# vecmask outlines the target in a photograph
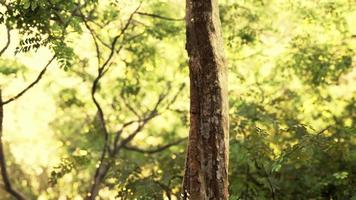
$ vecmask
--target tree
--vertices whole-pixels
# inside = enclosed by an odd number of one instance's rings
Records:
[[[86,8],[78,2],[68,13],[68,18],[61,32],[64,39],[68,36],[64,28],[73,28],[70,20],[75,19],[77,24],[81,23],[93,40],[96,57],[92,57],[98,72],[93,74],[95,78],[87,80],[92,87],[87,94],[91,99],[90,104],[95,105],[96,112],[92,120],[87,121],[91,133],[95,133],[96,139],[92,140],[90,147],[85,147],[86,156],[82,156],[78,150],[75,155],[61,161],[50,174],[49,182],[51,187],[58,186],[57,181],[68,173],[72,173],[84,164],[92,168],[93,174],[88,182],[87,191],[83,192],[87,199],[95,199],[99,192],[105,184],[105,180],[117,170],[120,157],[127,152],[138,152],[142,154],[152,154],[164,151],[184,141],[184,138],[177,140],[173,138],[173,142],[162,145],[153,146],[146,148],[146,146],[136,147],[133,142],[153,119],[160,116],[171,108],[185,84],[180,83],[177,92],[172,93],[175,84],[167,78],[148,75],[152,72],[141,73],[146,69],[140,65],[147,66],[152,59],[147,59],[148,55],[152,58],[156,48],[146,40],[162,39],[171,32],[177,32],[175,26],[166,26],[169,21],[180,23],[185,20],[166,17],[142,11],[138,9],[149,9],[149,5],[141,7],[141,2],[132,13],[128,13],[128,19],[124,18],[125,13],[117,17],[114,13],[118,14],[118,6]],[[105,93],[105,89],[112,89],[108,87],[102,87],[101,80],[112,78],[114,73],[107,73],[120,62],[118,55],[124,50],[126,55],[130,54],[130,60],[122,57],[126,73],[115,78],[115,84],[120,86],[119,92],[112,93],[113,99],[111,104],[115,105],[115,109],[107,109],[107,101],[103,101],[99,96]],[[7,23],[11,19],[15,24],[20,22],[21,15],[12,16],[10,11],[18,9],[28,15],[36,18],[44,14],[39,21],[47,23],[46,13],[40,12],[46,8],[39,7],[35,9],[25,8],[15,3],[5,6],[7,10],[4,15]],[[74,67],[63,66],[67,73],[81,77],[86,75],[91,76],[90,72],[84,71],[78,75],[79,68],[83,64],[87,69],[92,66],[84,61],[89,58],[78,57],[70,63],[79,67]],[[106,23],[102,22],[100,18],[91,18],[93,13],[112,23],[124,23],[112,37],[108,33],[100,34],[100,30],[108,28]],[[106,116],[111,114],[116,108],[126,113],[121,127],[118,121],[111,125]],[[170,179],[168,184],[156,178],[154,184],[160,186],[156,193],[161,195],[163,190],[169,199],[172,194]],[[51,42],[55,46],[49,45],[56,54],[50,62],[56,58],[60,65],[62,57],[58,60],[60,54],[66,54],[66,49],[57,48],[58,38],[52,38]],[[48,64],[42,71],[35,82],[31,83],[28,87],[17,95],[5,101],[1,105],[6,104],[18,98],[39,81],[46,71]],[[136,179],[130,178],[119,189],[118,196],[128,198],[129,195],[137,195],[144,196],[139,192],[126,194],[125,184]],[[150,91],[150,96],[146,95],[145,88],[142,84],[148,77],[155,84],[155,91]],[[19,52],[25,52],[34,48],[21,47],[21,43],[26,45],[38,40],[26,39],[20,43]],[[159,31],[151,30],[144,32],[148,23],[155,23],[163,27]],[[142,103],[145,98],[158,99],[147,103]],[[52,10],[60,16],[62,7]],[[128,173],[119,176],[124,176],[135,172],[126,166]],[[6,190],[9,194],[13,194],[11,184]],[[83,142],[73,144],[79,150]],[[82,34],[80,26],[72,35],[77,33]],[[133,71],[134,77],[125,74],[129,71]],[[63,95],[67,93],[77,90],[63,90]],[[67,108],[73,108],[70,103],[65,102]],[[72,147],[68,145],[70,156],[73,151]],[[63,133],[61,137],[69,141],[73,139],[66,138]],[[101,13],[109,12],[113,14],[106,16]],[[140,77],[140,82],[135,82],[134,78]],[[54,28],[48,28],[49,36]],[[79,138],[84,142],[87,138],[80,136]],[[46,34],[40,34],[41,38],[46,38]],[[62,61],[67,64],[70,59]],[[62,44],[70,46],[70,42]],[[105,97],[109,102],[112,98]],[[81,125],[80,131],[85,131]],[[25,38],[27,34],[21,32]],[[34,44],[35,49],[40,47]],[[143,19],[145,23],[138,22]],[[82,103],[79,108],[83,110]],[[14,174],[8,169],[10,175]],[[5,159],[0,156],[0,161]],[[7,181],[7,175],[3,180]],[[167,138],[170,134],[165,134]],[[23,190],[19,186],[19,191]],[[100,29],[96,28],[99,24]],[[146,45],[137,45],[142,43]],[[51,7],[56,5],[48,5]]]
[[[186,0],[186,15],[187,41],[186,46],[189,57],[190,83],[190,129],[185,172],[183,184],[183,199],[228,199],[228,134],[229,130],[228,109],[227,80],[227,69],[224,57],[222,39],[220,31],[220,24],[218,4],[218,0]]]
[[[140,0],[124,1],[70,0],[65,1],[51,0],[0,0],[0,35],[5,40],[0,40],[0,88],[4,97],[0,101],[0,124],[4,126],[0,133],[0,200],[16,199],[180,199],[186,158],[186,137],[189,127],[189,92],[182,92],[189,81],[183,29],[184,1]],[[219,0],[219,6],[224,49],[229,68],[229,182],[229,194],[224,196],[227,185],[218,188],[212,162],[215,158],[209,152],[216,152],[215,141],[203,138],[221,132],[210,127],[211,111],[216,108],[220,92],[211,87],[217,75],[207,76],[221,69],[213,65],[217,43],[214,39],[219,33],[213,23],[206,25],[219,12],[208,5],[217,5],[195,0],[189,11],[196,11],[188,20],[191,27],[189,45],[192,69],[193,124],[190,145],[190,164],[187,168],[185,199],[254,199],[263,200],[294,199],[356,199],[356,142],[356,90],[355,86],[356,65],[356,22],[355,3],[348,0],[318,1],[299,0],[295,1]],[[47,60],[43,50],[51,50],[52,59],[42,67],[36,65]],[[12,56],[16,46],[17,57]]]
[[[4,149],[3,144],[3,103],[1,89],[0,87],[0,166],[1,176],[3,180],[5,190],[15,198],[18,200],[22,200],[26,199],[22,196],[22,194],[15,190],[12,185],[7,171],[6,164]]]

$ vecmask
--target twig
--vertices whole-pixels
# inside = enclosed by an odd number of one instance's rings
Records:
[[[90,32],[92,38],[95,46],[97,57],[97,61],[99,66],[101,62],[100,63],[101,54],[100,50],[94,30],[90,27],[88,23],[85,19],[85,17],[83,17],[83,20],[86,27]]]
[[[158,115],[159,114],[154,111],[152,111],[148,116],[141,121],[139,123],[136,129],[128,136],[119,143],[115,144],[114,143],[114,147],[113,154],[116,155],[119,151],[120,149],[134,139],[137,134],[142,130],[149,121]]]
[[[25,200],[25,197],[20,193],[15,190],[12,186],[7,170],[5,155],[3,144],[3,116],[4,118],[3,112],[3,108],[4,102],[3,104],[1,90],[0,88],[0,162],[1,174],[3,181],[5,190],[11,195],[18,200]]]
[[[141,131],[150,120],[159,115],[158,110],[159,105],[163,102],[163,100],[167,97],[168,93],[164,93],[166,94],[161,94],[157,101],[155,105],[151,110],[147,112],[149,114],[145,114],[145,117],[136,121],[133,121],[129,122],[129,126],[130,125],[136,122],[137,124],[138,122],[137,128],[128,136],[119,143],[118,141],[119,141],[120,134],[122,133],[124,126],[118,131],[115,139],[114,144],[113,152],[114,156],[119,152],[122,147],[126,146],[129,142],[133,140],[136,135]]]
[[[137,14],[145,16],[154,17],[152,18],[157,18],[165,20],[174,21],[183,21],[186,19],[182,18],[172,18],[159,15],[151,13],[139,12],[137,12]]]
[[[19,98],[23,95],[34,86],[40,81],[45,73],[46,73],[47,69],[56,57],[56,55],[54,55],[48,62],[38,75],[36,79],[20,92],[18,94],[11,98],[3,102],[3,105],[5,105]]]
[[[298,150],[302,149],[306,146],[304,145],[299,145],[297,144],[292,147],[296,146],[294,147],[296,148],[294,148],[290,151],[283,155],[283,157],[288,157]],[[332,127],[330,125],[325,128],[321,130],[314,135],[319,136],[330,128]]]
[[[139,118],[141,116],[128,102],[123,93],[120,93],[120,96],[124,104],[128,109],[130,111],[137,117]]]
[[[169,143],[165,145],[158,147],[157,147],[153,149],[142,149],[137,147],[131,146],[126,145],[122,147],[126,150],[133,151],[141,153],[150,154],[158,153],[163,151],[171,147],[179,144],[186,140],[188,138],[183,138],[181,139],[180,139],[171,143]]]
[[[273,185],[269,175],[266,169],[262,163],[261,164],[262,168],[264,173],[265,173],[266,178],[271,191],[271,198],[274,200],[276,199],[275,189]],[[256,163],[257,165],[257,160]]]
[[[265,176],[267,180],[268,186],[270,187],[271,193],[271,198],[274,200],[276,199],[276,195],[275,190],[273,186],[272,182],[266,169],[264,165],[263,164],[262,162],[260,166],[257,161],[256,159],[255,162],[256,167],[262,169],[264,174],[265,174]]]
[[[121,30],[119,34],[116,36],[114,38],[111,44],[111,51],[107,59],[102,66],[101,69],[103,72],[105,69],[105,68],[108,64],[112,58],[115,52],[115,47],[118,40],[126,31],[131,23],[132,20],[134,15],[135,15],[141,6],[141,3],[130,16],[125,25]],[[118,48],[121,49],[122,49],[123,45],[122,45]]]
[[[143,120],[138,121],[139,124],[138,125],[136,129],[126,138],[121,141],[121,143],[118,143],[118,138],[115,138],[114,148],[113,152],[116,154],[122,147],[127,147],[127,145],[144,127],[150,120],[159,115],[158,108],[159,106],[168,95],[169,93],[170,87],[167,88],[169,88],[167,92],[163,94],[161,94],[156,103],[153,109],[151,109]],[[185,85],[186,84],[182,84],[178,91],[174,96],[171,101],[168,102],[166,109],[169,110],[170,107],[176,100],[181,91],[184,89]],[[120,135],[122,131],[122,129],[121,128]],[[117,137],[119,137],[118,134]]]
[[[115,149],[116,144],[117,144],[120,137],[124,129],[129,126],[135,123],[137,123],[140,121],[138,120],[134,120],[127,122],[124,124],[122,126],[119,130],[115,132],[115,136],[112,149]],[[115,156],[114,154],[113,156]]]
[[[172,99],[168,104],[166,108],[168,110],[172,109],[170,108],[174,102],[175,102],[179,95],[184,89],[186,85],[184,82],[179,88],[177,92]]]

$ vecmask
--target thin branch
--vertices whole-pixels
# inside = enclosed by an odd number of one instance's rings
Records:
[[[262,163],[261,162],[261,166],[263,170],[263,172],[264,172],[269,186],[271,191],[271,198],[274,200],[276,199],[276,194],[275,189],[273,185],[269,175],[266,169]],[[255,161],[256,163],[257,165],[257,161]]]
[[[117,144],[114,144],[114,148],[113,153],[115,156],[119,151],[120,149],[134,139],[137,134],[143,129],[150,120],[159,115],[158,114],[158,113],[154,111],[152,111],[149,115],[139,122],[139,123],[136,129],[128,136],[119,143],[118,141]]]
[[[90,32],[92,38],[95,46],[97,56],[97,60],[99,66],[100,64],[101,53],[100,51],[99,44],[98,44],[95,32],[89,25],[81,11],[80,11],[82,16],[83,16],[82,18],[86,27]]]
[[[127,147],[127,145],[144,127],[150,120],[159,115],[158,108],[159,106],[164,100],[168,95],[170,91],[170,86],[168,86],[168,88],[167,92],[160,95],[154,107],[154,108],[149,111],[148,110],[146,116],[143,120],[139,119],[138,121],[132,121],[127,124],[130,125],[133,123],[137,122],[138,124],[137,128],[126,138],[121,141],[121,143],[118,143],[119,138],[123,130],[126,126],[124,126],[117,132],[114,143],[113,153],[115,154],[119,151],[121,147]],[[169,110],[171,105],[175,102],[179,95],[183,90],[186,84],[182,84],[175,95],[173,96],[172,100],[170,100],[165,108],[167,110]]]
[[[283,155],[283,157],[288,157],[292,155],[292,154],[298,150],[300,150],[304,148],[306,146],[302,144],[300,145],[301,144],[297,144],[295,145],[294,145],[292,150]],[[319,136],[332,127],[330,125],[325,128],[316,133],[315,136]]]
[[[179,88],[177,92],[172,99],[167,105],[166,109],[168,110],[172,109],[170,108],[177,99],[181,93],[184,89],[186,85],[184,82]]]
[[[6,51],[10,44],[11,39],[10,30],[8,26],[6,26],[7,36],[7,41],[5,45],[1,50],[0,53],[0,58],[5,51]]]
[[[115,136],[112,149],[115,149],[115,147],[118,142],[118,140],[119,140],[122,133],[125,128],[135,123],[137,123],[140,121],[138,120],[131,120],[133,121],[129,121],[122,125],[122,126],[119,130],[115,132]],[[115,156],[114,154],[113,156]]]
[[[150,26],[136,19],[132,21],[134,22],[132,23],[135,23],[137,25],[141,25],[145,27],[146,28],[150,28]]]
[[[3,116],[4,118],[3,108],[4,102],[3,104],[1,90],[0,88],[0,162],[1,174],[4,185],[5,190],[11,195],[18,200],[25,200],[25,197],[20,193],[15,190],[12,186],[7,170],[5,155],[3,144]]]
[[[162,146],[154,148],[155,149],[142,149],[137,147],[131,146],[126,145],[122,147],[126,150],[133,151],[140,153],[151,154],[152,154],[161,152],[173,146],[175,146],[183,142],[184,140],[185,142],[187,138],[184,138],[180,139],[171,143],[166,144]]]
[[[169,94],[165,93],[167,94],[161,94],[156,103],[153,109],[146,114],[146,117],[140,121],[136,129],[128,136],[119,143],[118,144],[114,144],[115,146],[114,150],[114,154],[118,154],[117,153],[121,148],[122,147],[127,145],[130,141],[134,139],[134,138],[145,126],[150,120],[159,115],[158,111],[158,107],[167,96]]]
[[[94,181],[91,187],[89,195],[88,194],[87,199],[92,200],[96,197],[99,191],[100,185],[107,173],[111,166],[110,163],[106,162],[105,157],[106,159],[106,154],[109,150],[109,155],[113,155],[110,151],[109,138],[109,133],[107,128],[103,110],[100,104],[96,98],[95,95],[99,86],[101,78],[104,76],[111,64],[109,64],[115,53],[121,50],[123,46],[123,44],[120,46],[118,51],[116,51],[116,44],[119,38],[124,35],[129,26],[134,15],[138,11],[139,7],[140,9],[141,3],[136,9],[130,16],[128,20],[125,25],[117,36],[115,36],[111,44],[111,50],[109,55],[104,63],[100,67],[100,63],[98,63],[98,72],[97,76],[93,82],[92,87],[91,94],[92,100],[97,108],[99,120],[101,125],[104,132],[104,144],[100,159],[99,165],[95,173],[94,177]],[[96,52],[99,53],[99,51]]]
[[[139,118],[141,116],[129,103],[125,97],[123,93],[121,93],[120,96],[122,100],[122,101],[124,104],[128,109],[130,111],[137,117]]]
[[[94,34],[97,39],[101,44],[109,49],[111,49],[111,48],[110,44],[107,43],[101,38],[100,37],[95,31]]]
[[[47,69],[56,57],[56,55],[54,55],[48,62],[38,75],[36,79],[20,92],[18,94],[11,98],[3,102],[3,105],[5,105],[19,98],[23,95],[34,86],[40,81],[45,73],[46,73]]]
[[[155,14],[151,13],[139,12],[137,12],[137,14],[145,16],[154,17],[152,18],[157,18],[165,20],[174,21],[183,21],[186,19],[182,18],[172,18],[168,17]]]
[[[101,69],[103,72],[105,68],[108,64],[112,58],[115,52],[115,47],[118,40],[126,31],[131,23],[132,20],[134,15],[135,15],[141,6],[141,3],[130,16],[125,25],[121,30],[119,34],[116,36],[114,38],[111,44],[111,51],[107,59],[104,63],[101,68]],[[122,44],[119,49],[122,49],[122,45],[123,46]]]
[[[111,50],[109,55],[105,62],[100,66],[100,62],[98,65],[98,74],[96,78],[93,83],[91,93],[92,99],[97,109],[100,122],[101,125],[104,132],[104,149],[100,160],[102,161],[105,157],[106,151],[109,146],[108,143],[109,137],[109,133],[107,129],[106,122],[104,115],[103,109],[102,109],[100,104],[96,98],[95,95],[96,93],[101,79],[107,71],[106,67],[107,67],[115,52],[115,47],[118,40],[125,32],[128,28],[134,15],[138,10],[140,8],[141,4],[136,8],[136,9],[130,16],[127,22],[120,32],[113,40],[113,41],[111,45]]]

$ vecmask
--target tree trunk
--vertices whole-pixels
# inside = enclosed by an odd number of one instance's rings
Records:
[[[9,175],[7,171],[7,168],[3,140],[3,118],[4,120],[3,106],[4,106],[2,98],[2,92],[0,87],[0,169],[3,185],[4,189],[17,200],[25,200],[25,197],[20,193],[15,190],[12,186]]]
[[[86,200],[95,200],[100,190],[100,187],[104,180],[111,166],[106,160],[104,160],[100,161],[104,163],[100,164],[96,171],[95,175],[94,180],[90,189],[90,192],[86,198]]]
[[[228,113],[227,74],[227,69],[224,56],[222,39],[220,31],[220,24],[218,4],[218,0],[186,0],[186,15],[187,41],[186,46],[189,57],[190,81],[190,129],[185,172],[183,184],[183,199],[198,200],[228,200],[228,134],[229,130]]]

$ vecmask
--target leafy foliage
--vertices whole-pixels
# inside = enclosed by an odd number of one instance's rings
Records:
[[[179,199],[184,167],[185,146],[184,142],[159,150],[163,146],[187,135],[189,126],[187,81],[189,77],[184,46],[184,5],[177,1],[122,2],[118,1],[89,1],[79,9],[75,1],[42,1],[22,0],[11,1],[0,15],[0,21],[21,34],[17,52],[27,54],[41,47],[48,47],[56,54],[59,65],[67,71],[62,73],[57,71],[47,79],[45,94],[54,98],[55,116],[51,119],[50,130],[55,136],[53,140],[60,143],[58,155],[53,156],[51,166],[40,166],[45,177],[38,177],[36,173],[27,171],[15,164],[22,162],[12,158],[9,166],[14,178],[21,172],[29,185],[23,185],[17,182],[15,186],[34,198],[51,199],[66,198],[73,199],[86,197],[96,171],[100,165],[103,150],[110,152],[104,155],[104,163],[111,165],[100,187],[99,199]],[[230,1],[221,1],[220,9],[226,53],[229,62],[230,140],[230,192],[232,200],[270,199],[355,199],[356,177],[356,139],[355,55],[356,45],[354,40],[355,28],[351,25],[354,18],[354,4],[348,0],[322,1],[266,1],[262,0]],[[110,151],[117,135],[121,142],[135,131],[141,119],[145,119],[160,98],[162,102],[153,113],[157,116],[147,122],[135,137],[113,157]],[[27,73],[25,67],[1,58],[0,77],[10,78],[19,73]],[[100,72],[100,68],[108,59],[107,68],[93,95],[93,83]],[[93,103],[93,96],[100,103],[108,131],[103,128],[99,112]],[[106,140],[112,146],[106,147]]]

